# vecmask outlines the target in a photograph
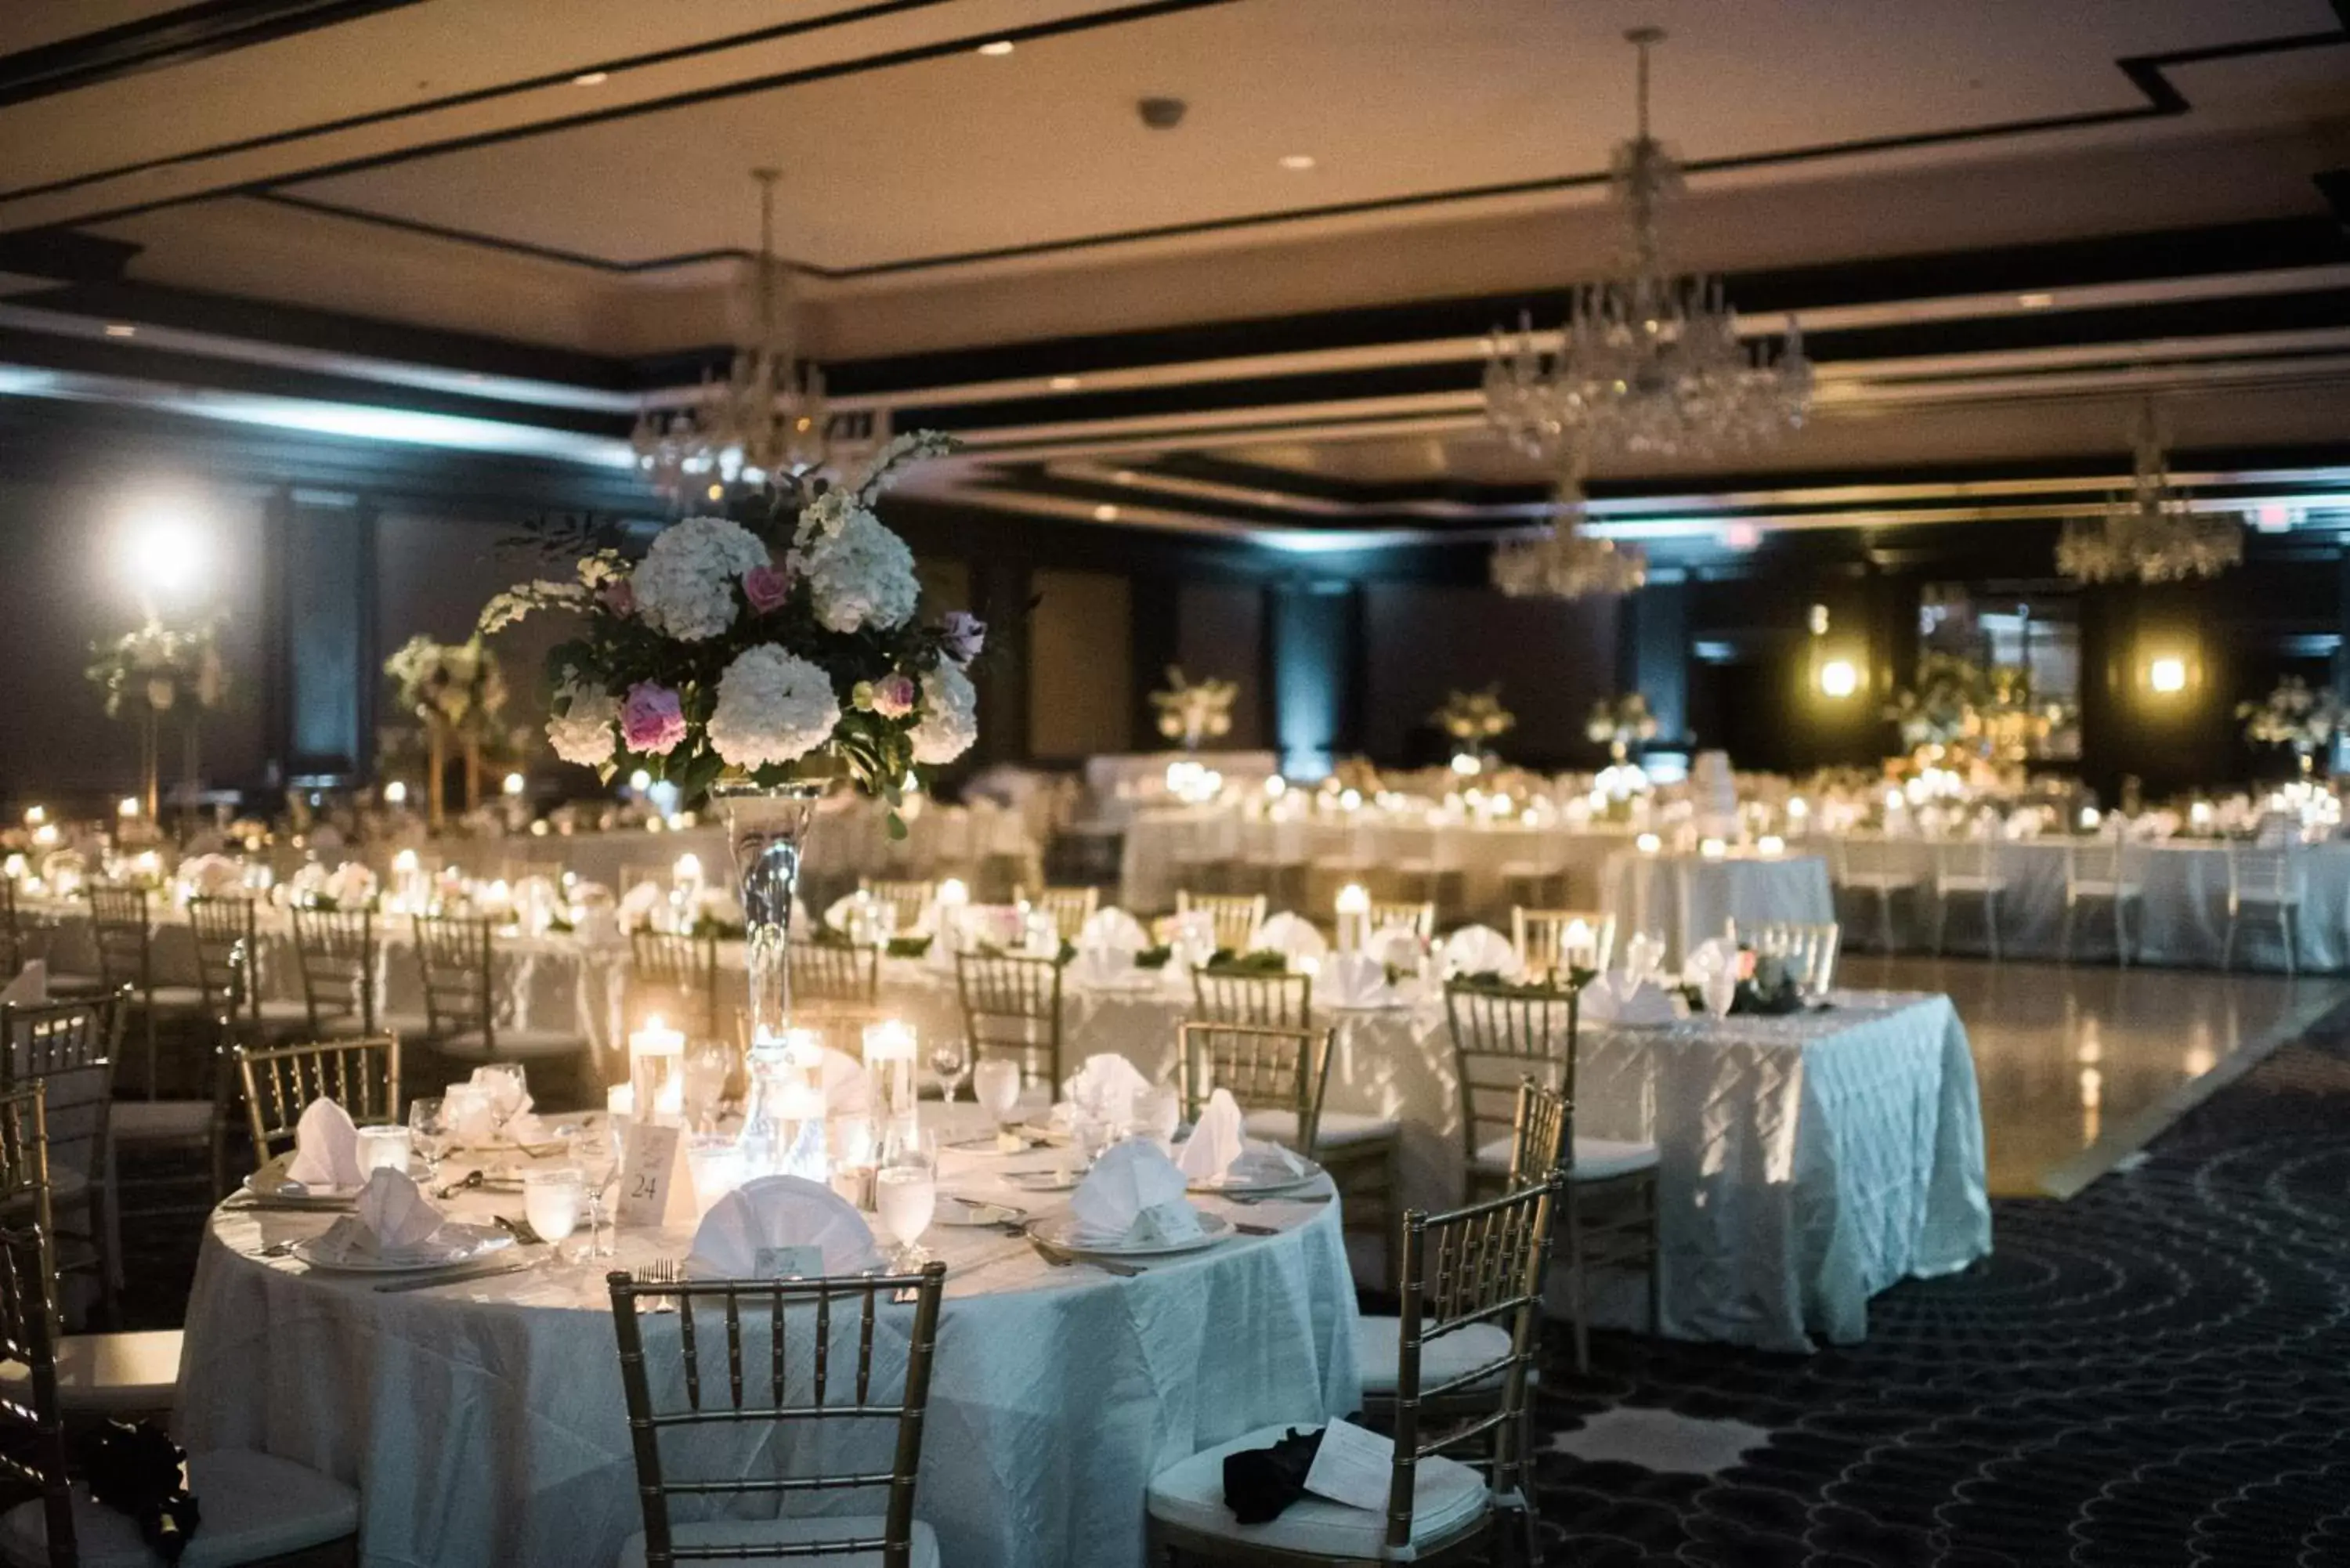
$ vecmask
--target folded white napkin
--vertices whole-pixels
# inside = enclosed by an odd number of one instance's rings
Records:
[[[1369,1008],[1386,1005],[1394,999],[1394,992],[1386,981],[1386,962],[1368,953],[1340,953],[1325,960],[1317,978],[1318,999],[1341,1008]]]
[[[1706,975],[1700,983],[1702,1001],[1708,1012],[1716,1017],[1726,1016],[1734,1001],[1739,981],[1734,970],[1721,970]]]
[[[1585,991],[1580,1004],[1580,1016],[1587,1022],[1627,1025],[1657,1024],[1671,1022],[1676,1015],[1670,997],[1660,988],[1650,982],[1633,983],[1626,975],[1618,974],[1596,979]]]
[[[1701,983],[1711,975],[1726,972],[1735,975],[1738,966],[1738,956],[1735,945],[1724,937],[1715,937],[1698,944],[1685,958],[1683,968],[1684,980],[1689,983]]]
[[[872,1093],[869,1073],[860,1061],[831,1046],[823,1047],[822,1083],[828,1116],[859,1116],[870,1113]]]
[[[205,897],[221,897],[233,895],[242,890],[245,871],[242,864],[221,854],[213,853],[196,856],[182,862],[179,867],[179,878],[195,894]]]
[[[1138,919],[1121,909],[1110,907],[1098,909],[1087,918],[1081,928],[1076,945],[1080,950],[1111,950],[1132,955],[1150,946],[1148,933]]]
[[[1251,950],[1278,952],[1292,960],[1305,958],[1320,959],[1326,953],[1327,944],[1321,933],[1310,922],[1293,913],[1284,911],[1271,916],[1261,924],[1250,945]]]
[[[1449,975],[1498,974],[1506,977],[1514,977],[1519,968],[1515,949],[1507,938],[1494,929],[1474,924],[1454,932],[1444,943],[1444,967]]]
[[[1379,959],[1383,964],[1406,971],[1416,969],[1424,950],[1422,940],[1417,930],[1409,926],[1389,924],[1382,927],[1373,933],[1366,944],[1365,950]]]
[[[26,961],[19,971],[0,992],[0,1004],[13,1004],[20,1006],[36,1006],[45,1004],[48,1000],[48,989],[45,960],[34,959]]]
[[[1263,1183],[1304,1175],[1305,1162],[1296,1153],[1275,1142],[1249,1140],[1225,1174],[1226,1180],[1240,1184]]]
[[[1176,1163],[1182,1175],[1193,1180],[1221,1180],[1242,1153],[1243,1119],[1238,1105],[1227,1089],[1216,1088],[1201,1115],[1191,1136],[1177,1153]]]
[[[526,1089],[517,1090],[512,1075],[494,1067],[474,1068],[467,1084],[472,1092],[464,1100],[457,1131],[460,1144],[483,1147],[499,1142],[514,1145],[533,1145],[546,1142],[546,1131],[539,1117],[531,1113],[535,1101]]]
[[[655,912],[667,903],[668,890],[656,881],[638,881],[619,900],[617,922],[622,932],[632,932],[650,924]]]
[[[1064,1085],[1064,1097],[1087,1118],[1120,1126],[1131,1119],[1137,1100],[1150,1090],[1149,1081],[1124,1056],[1114,1052],[1091,1054]]]
[[[846,1275],[877,1268],[880,1262],[868,1225],[851,1203],[822,1184],[799,1177],[772,1176],[753,1180],[717,1200],[699,1224],[688,1260],[688,1273],[695,1279],[740,1279],[796,1274]]]
[[[1198,1214],[1184,1196],[1187,1178],[1154,1143],[1134,1138],[1110,1147],[1097,1160],[1072,1195],[1071,1205],[1080,1240],[1097,1243],[1128,1241],[1141,1245],[1193,1239],[1201,1232]]]
[[[380,1167],[371,1174],[355,1203],[355,1213],[338,1218],[314,1245],[320,1256],[331,1262],[369,1261],[390,1263],[429,1263],[445,1261],[463,1247],[479,1244],[480,1239],[470,1228],[448,1226],[445,1219],[404,1172]]]
[[[295,1154],[286,1169],[286,1178],[308,1187],[348,1190],[360,1186],[361,1177],[357,1156],[355,1126],[345,1109],[331,1098],[320,1097],[308,1104],[296,1124]]]
[[[1180,1121],[1180,1097],[1173,1085],[1148,1089],[1137,1097],[1132,1111],[1132,1120],[1163,1147],[1170,1140]]]

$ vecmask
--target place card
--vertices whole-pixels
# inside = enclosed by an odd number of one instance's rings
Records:
[[[679,1127],[631,1119],[624,1135],[619,1182],[621,1190],[614,1211],[617,1226],[657,1228],[671,1221],[691,1222],[693,1199],[681,1168],[682,1144]]]
[[[1378,1512],[1386,1511],[1390,1496],[1395,1452],[1393,1440],[1342,1420],[1333,1420],[1325,1428],[1321,1443],[1304,1482],[1305,1491],[1348,1506]]]
[[[821,1277],[825,1272],[823,1249],[816,1245],[758,1246],[754,1251],[754,1277],[763,1279],[799,1279]]]

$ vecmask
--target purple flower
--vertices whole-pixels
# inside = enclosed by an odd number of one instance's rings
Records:
[[[744,573],[743,583],[745,597],[754,610],[764,614],[781,607],[788,598],[793,586],[793,577],[789,570],[762,564]]]
[[[613,614],[625,618],[634,614],[636,607],[636,597],[631,580],[627,577],[618,577],[608,582],[600,593],[603,605]]]
[[[681,698],[676,691],[650,681],[640,681],[629,689],[620,714],[623,741],[630,751],[654,755],[667,753],[685,738],[688,727],[681,711]]]
[[[967,611],[952,611],[942,618],[941,649],[946,657],[960,665],[968,665],[983,649],[986,630],[984,623]]]
[[[894,672],[872,683],[870,706],[875,712],[885,718],[900,718],[911,712],[918,696],[918,688],[912,678],[901,672]]]

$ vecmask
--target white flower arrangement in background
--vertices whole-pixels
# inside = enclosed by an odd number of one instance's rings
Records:
[[[1165,671],[1170,685],[1150,694],[1150,700],[1159,711],[1158,728],[1164,737],[1181,740],[1186,749],[1196,749],[1202,738],[1221,738],[1232,731],[1232,710],[1237,695],[1236,682],[1213,678],[1196,681],[1189,680],[1180,667],[1170,665]]]

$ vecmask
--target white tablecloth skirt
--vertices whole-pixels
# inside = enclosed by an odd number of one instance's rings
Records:
[[[1817,855],[1708,858],[1701,856],[1648,854],[1618,849],[1605,861],[1603,909],[1617,918],[1618,956],[1630,935],[1643,931],[1662,935],[1668,944],[1664,963],[1676,968],[1691,947],[1723,933],[1731,920],[1743,925],[1778,921],[1825,923],[1836,918],[1825,860]]]

